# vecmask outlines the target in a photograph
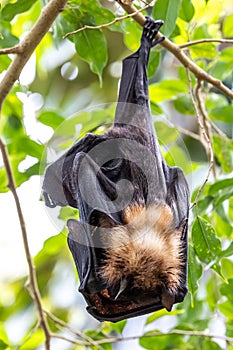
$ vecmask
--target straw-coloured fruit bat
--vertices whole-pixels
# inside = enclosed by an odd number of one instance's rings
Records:
[[[149,106],[148,87],[146,71],[151,47],[159,43],[162,39],[154,39],[163,22],[147,18],[143,31],[139,50],[124,60],[118,102],[113,126],[102,135],[89,134],[77,142],[60,158],[48,167],[46,171],[43,186],[45,201],[48,206],[69,205],[79,209],[80,220],[69,219],[67,224],[69,230],[68,243],[78,271],[80,282],[79,290],[84,296],[88,304],[87,311],[99,320],[108,320],[113,322],[165,308],[170,311],[174,303],[181,302],[187,292],[186,282],[187,262],[187,230],[189,199],[189,189],[182,170],[177,167],[168,166],[162,156],[154,130]]]

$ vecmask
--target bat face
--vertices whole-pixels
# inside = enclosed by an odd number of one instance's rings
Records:
[[[173,216],[171,209],[166,205],[155,204],[146,209],[139,206],[132,206],[127,208],[124,212],[124,219],[127,225],[116,226],[110,229],[104,240],[109,247],[105,251],[104,257],[100,271],[100,276],[110,288],[107,289],[109,298],[116,300],[125,296],[136,296],[142,293],[145,293],[155,299],[160,299],[163,306],[170,311],[175,301],[175,297],[180,287],[184,285],[184,253],[181,238],[183,228],[174,229]]]

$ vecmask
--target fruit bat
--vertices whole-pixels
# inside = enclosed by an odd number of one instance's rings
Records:
[[[102,135],[88,134],[76,143],[61,157],[46,169],[43,185],[45,202],[50,207],[68,205],[79,209],[79,220],[69,219],[67,225],[69,230],[68,245],[76,265],[80,281],[79,290],[86,300],[88,312],[100,321],[106,320],[114,322],[165,308],[170,311],[174,303],[182,302],[187,291],[186,283],[187,261],[187,235],[189,200],[189,189],[181,168],[168,166],[162,156],[152,122],[149,103],[146,69],[148,64],[150,49],[164,39],[154,39],[163,22],[147,18],[142,34],[140,47],[137,52],[124,59],[117,107],[113,126]]]

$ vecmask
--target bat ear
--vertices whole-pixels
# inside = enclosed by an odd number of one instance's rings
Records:
[[[168,290],[164,288],[162,292],[162,295],[161,300],[162,304],[166,309],[167,311],[171,311],[174,303],[175,303],[175,298],[174,294],[168,291]]]

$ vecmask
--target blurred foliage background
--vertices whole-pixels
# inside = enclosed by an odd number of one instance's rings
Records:
[[[233,349],[233,243],[233,201],[232,154],[233,116],[232,101],[210,85],[204,83],[202,91],[207,115],[212,126],[211,141],[215,159],[215,175],[211,175],[191,213],[189,251],[189,293],[184,302],[175,306],[171,314],[163,310],[147,316],[114,324],[105,322],[101,324],[87,315],[82,297],[77,293],[78,280],[72,259],[66,243],[66,219],[78,214],[69,208],[63,208],[58,212],[48,213],[55,230],[44,227],[46,239],[42,248],[34,249],[36,270],[44,308],[82,334],[79,339],[87,340],[87,335],[95,340],[133,335],[138,339],[128,341],[88,346],[74,344],[53,338],[51,349],[126,349],[130,347],[150,349]],[[39,201],[39,195],[32,199],[33,186],[37,186],[34,191],[39,194],[39,180],[47,164],[55,159],[76,140],[89,132],[102,133],[113,119],[117,98],[122,59],[138,48],[141,32],[140,26],[131,18],[116,22],[107,28],[83,31],[64,39],[66,33],[88,25],[99,25],[110,22],[123,14],[122,8],[114,1],[106,0],[71,0],[39,45],[3,104],[0,121],[0,132],[7,146],[16,184],[22,197],[29,203],[34,225],[30,225],[30,240],[35,241],[34,230],[40,235],[40,228],[47,215],[45,211],[36,212],[35,200]],[[186,70],[171,53],[157,46],[151,53],[148,71],[151,105],[155,126],[164,156],[169,165],[179,165],[184,171],[190,184],[193,202],[208,173],[209,162],[204,149],[198,138],[198,126],[195,110],[190,97]],[[21,241],[20,229],[12,243],[12,223],[18,219],[11,205],[5,207],[8,189],[6,172],[1,161],[0,175],[1,211],[8,218],[1,224],[2,246],[0,253],[8,260],[1,260],[4,273],[0,280],[0,349],[44,349],[44,334],[39,327],[35,306],[26,289],[27,271],[19,272],[22,261],[18,261],[14,253]],[[160,18],[166,21],[161,31],[175,43],[179,45],[190,41],[204,39],[233,39],[233,0],[157,0],[156,5],[146,13],[156,19]],[[18,44],[36,21],[47,0],[0,0],[0,50]],[[185,48],[187,55],[199,66],[232,89],[233,79],[233,45],[223,41],[223,43],[205,42]],[[51,330],[58,335],[71,336],[66,327],[48,317]],[[0,80],[12,61],[12,55],[0,55]],[[4,241],[11,240],[8,251],[4,253]],[[191,73],[191,85],[195,86],[197,78]],[[151,334],[155,330],[165,333],[159,336]],[[136,6],[143,7],[143,2],[135,1]],[[168,334],[178,329],[180,333]],[[208,332],[215,335],[209,337]]]

